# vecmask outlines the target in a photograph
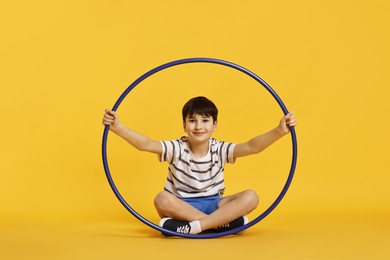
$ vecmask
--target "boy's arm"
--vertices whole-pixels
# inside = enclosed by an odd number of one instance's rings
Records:
[[[105,110],[105,112],[103,120],[103,124],[110,126],[110,130],[116,134],[124,139],[138,150],[145,151],[157,154],[162,154],[162,147],[159,141],[156,141],[142,134],[128,128],[124,126],[119,122],[119,118],[115,111]]]
[[[279,125],[270,131],[261,135],[255,137],[244,143],[238,144],[235,146],[233,154],[234,158],[236,158],[258,153],[262,151],[268,147],[273,143],[282,137],[290,132],[290,127],[296,125],[295,116],[291,113],[289,113],[281,119]]]

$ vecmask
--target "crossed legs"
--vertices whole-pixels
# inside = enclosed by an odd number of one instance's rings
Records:
[[[240,217],[248,214],[256,208],[259,202],[259,198],[255,192],[251,190],[246,190],[239,193],[225,197],[219,202],[219,208],[210,215],[204,213],[193,207],[189,204],[181,200],[175,196],[165,191],[160,192],[155,198],[154,203],[156,210],[161,218],[168,217],[178,220],[189,221],[189,222],[197,220],[200,222],[201,228],[202,230],[206,230],[216,228],[219,226],[226,224]]]

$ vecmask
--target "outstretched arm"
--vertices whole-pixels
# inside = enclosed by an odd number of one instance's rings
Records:
[[[290,132],[290,127],[295,126],[296,124],[295,116],[290,112],[281,119],[279,125],[270,131],[263,134],[255,137],[244,143],[238,144],[235,147],[233,156],[236,158],[258,153],[262,151],[268,147],[273,143],[282,137]]]
[[[120,123],[119,118],[116,112],[106,109],[103,119],[103,124],[110,126],[110,130],[116,134],[124,139],[138,150],[145,151],[158,154],[162,154],[162,148],[160,142],[152,139],[142,134],[130,129],[126,127]]]

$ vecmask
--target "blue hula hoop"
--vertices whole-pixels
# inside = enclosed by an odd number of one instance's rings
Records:
[[[288,177],[282,190],[274,202],[262,213],[255,219],[243,226],[231,230],[218,233],[196,234],[183,234],[165,229],[147,220],[138,213],[127,203],[118,190],[114,182],[109,169],[107,155],[107,141],[109,129],[109,126],[105,126],[104,129],[102,143],[102,156],[105,173],[112,190],[122,205],[135,217],[142,222],[150,227],[162,232],[172,235],[187,238],[213,238],[225,236],[237,233],[246,229],[254,225],[270,214],[273,209],[278,205],[285,195],[293,179],[297,161],[297,140],[294,127],[292,127],[290,132],[292,141],[292,161]],[[282,100],[277,94],[265,81],[255,74],[247,69],[233,63],[219,59],[207,58],[188,58],[174,61],[161,65],[147,72],[134,81],[121,95],[113,106],[112,110],[116,111],[121,103],[131,90],[148,77],[162,70],[175,66],[188,63],[212,63],[227,66],[242,72],[251,77],[259,83],[272,95],[286,115],[288,111]]]

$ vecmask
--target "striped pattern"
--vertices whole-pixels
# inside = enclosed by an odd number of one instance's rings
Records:
[[[167,182],[164,189],[169,192],[179,197],[187,198],[192,197],[199,197],[217,195],[222,195],[224,191],[224,165],[227,163],[234,163],[233,158],[233,152],[235,144],[219,141],[213,138],[210,139],[210,149],[207,155],[202,158],[197,158],[192,155],[186,137],[177,140],[161,141],[163,151],[159,160],[169,162]]]

